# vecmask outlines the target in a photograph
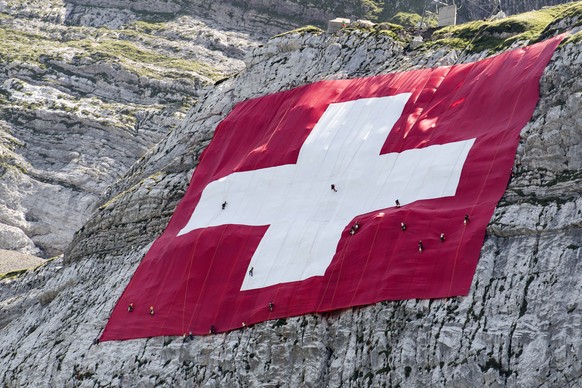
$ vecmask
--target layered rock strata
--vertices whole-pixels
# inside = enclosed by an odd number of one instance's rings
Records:
[[[222,30],[186,16],[155,22],[128,20],[125,24],[99,28],[71,24],[72,11],[67,4],[60,2],[26,2],[15,0],[3,2],[0,7],[0,188],[0,249],[6,249],[48,258],[62,253],[76,231],[85,223],[108,186],[123,177],[128,168],[181,122],[200,94],[219,79],[235,74],[244,68],[242,54],[258,44],[254,39],[243,33]],[[87,14],[83,20],[88,21],[96,19]]]
[[[0,282],[1,333],[0,354],[0,380],[7,386],[33,386],[41,383],[56,386],[258,386],[576,386],[582,377],[582,271],[579,264],[582,250],[581,148],[582,144],[582,50],[580,34],[564,42],[555,53],[542,78],[539,104],[523,132],[515,164],[516,173],[490,224],[469,296],[445,299],[389,302],[322,315],[310,315],[262,323],[244,330],[195,338],[169,337],[91,344],[105,326],[109,313],[154,238],[162,232],[216,126],[238,101],[320,80],[363,76],[402,70],[475,61],[491,54],[436,46],[410,50],[387,35],[354,30],[333,35],[300,33],[281,36],[254,50],[246,59],[247,70],[209,90],[187,115],[183,123],[146,154],[102,200],[98,210],[77,234],[63,259],[56,260],[16,280]],[[572,30],[579,22],[579,16],[557,21],[547,33]]]

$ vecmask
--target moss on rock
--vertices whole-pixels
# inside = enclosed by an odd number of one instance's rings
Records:
[[[309,25],[302,27],[273,36],[272,38],[277,38],[288,35],[297,34],[303,35],[304,34],[314,34],[318,35],[324,32],[321,28],[312,25]]]
[[[474,21],[460,25],[443,27],[434,32],[431,41],[427,42],[428,46],[440,45],[463,49],[472,52],[479,52],[487,50],[497,51],[508,47],[517,41],[523,41],[536,42],[552,35],[554,31],[553,26],[559,21],[565,18],[582,17],[582,2],[559,5],[516,15],[498,20]]]

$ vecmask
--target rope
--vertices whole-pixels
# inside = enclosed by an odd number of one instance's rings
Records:
[[[198,310],[199,306],[200,298],[201,298],[207,282],[210,271],[210,268],[212,268],[218,249],[219,248],[215,249],[215,250],[213,255],[209,266],[209,270],[206,274],[204,281],[202,285],[200,293],[196,301],[195,308],[193,311],[191,318],[188,325],[190,327],[192,326],[192,322]],[[217,246],[220,246],[222,240],[224,236],[225,232],[227,228],[223,228],[221,235],[217,243]]]
[[[190,276],[188,276],[191,272],[191,270],[193,263],[194,256],[198,243],[200,236],[200,234],[197,239],[191,252],[191,253],[188,266],[188,270],[186,271],[185,272],[183,276],[187,276],[186,284],[182,314],[182,331],[185,333],[186,328],[185,327],[186,303],[188,297],[189,285]],[[181,284],[183,281],[182,279]]]
[[[235,263],[240,259],[242,250],[249,238],[249,234],[247,234],[245,238],[244,242],[240,247],[239,251],[234,261],[233,265],[230,266],[230,271],[228,276],[225,280],[225,284],[232,284],[231,280],[233,276],[234,272],[237,267]],[[220,306],[222,306],[221,302],[224,300],[224,296],[227,292],[227,287],[223,287],[223,291],[220,298],[217,302],[219,309],[217,309],[216,314],[212,322],[217,322],[219,316],[221,312]],[[236,316],[236,311],[240,311],[240,298],[235,298],[239,301],[236,307],[234,316]],[[224,227],[226,230],[229,226],[228,225]],[[241,325],[241,322],[237,323]],[[246,268],[245,273],[246,275]]]
[[[343,269],[343,265],[345,261],[346,255],[349,250],[349,248],[352,239],[348,239],[346,245],[342,251],[339,258],[340,262],[340,266],[339,271],[337,277],[341,279],[341,274]],[[319,303],[316,309],[316,312],[321,311],[321,305],[323,304],[324,298],[330,285],[332,281],[332,276],[331,272],[324,291],[321,295]],[[332,302],[335,296],[337,289],[337,280],[335,288],[334,286],[334,291],[332,295]]]
[[[379,228],[381,223],[379,222],[378,221],[377,225],[371,245],[365,262],[358,283],[350,301],[349,304],[352,305],[354,299],[360,286],[362,280],[364,276],[365,270],[370,260],[371,255],[374,248],[375,242],[377,238]]]

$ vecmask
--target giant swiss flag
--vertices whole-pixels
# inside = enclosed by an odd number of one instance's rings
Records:
[[[539,79],[562,36],[473,63],[347,80],[319,82],[239,103],[218,127],[193,176],[189,188],[162,236],[151,247],[119,300],[100,340],[117,340],[165,335],[202,334],[231,330],[262,321],[314,312],[322,312],[383,301],[416,298],[439,298],[467,294],[475,271],[486,227],[508,182],[521,129],[529,120],[538,99]]]

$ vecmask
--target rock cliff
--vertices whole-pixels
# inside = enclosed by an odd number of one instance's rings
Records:
[[[48,257],[60,254],[94,209],[100,195],[149,149],[180,123],[201,92],[217,80],[235,74],[243,68],[242,54],[258,44],[255,39],[243,33],[223,30],[186,16],[161,22],[129,20],[118,29],[70,24],[74,21],[73,10],[59,2],[24,2],[16,1],[0,2],[0,201],[0,248]],[[99,20],[99,16],[85,14],[80,21]]]
[[[353,29],[332,35],[315,32],[294,32],[270,40],[263,47],[256,47],[245,57],[246,70],[206,91],[182,122],[135,164],[101,197],[98,209],[77,234],[64,256],[18,278],[0,281],[0,381],[7,386],[268,386],[458,386],[577,386],[582,378],[582,196],[582,40],[579,32],[562,44],[556,51],[541,80],[540,101],[529,124],[523,129],[513,178],[490,223],[477,270],[469,296],[439,300],[416,300],[388,302],[321,315],[310,315],[262,323],[241,331],[195,338],[168,337],[92,344],[106,323],[110,311],[154,238],[160,234],[184,191],[202,150],[209,142],[216,125],[238,101],[320,80],[362,76],[416,68],[474,61],[508,47],[499,41],[515,46],[527,44],[524,36],[514,30],[500,32],[495,24],[485,24],[479,37],[458,46],[464,30],[450,29],[434,36],[434,40],[414,49],[395,37],[394,33]],[[561,9],[537,33],[536,39],[566,31],[577,32],[582,21],[582,10],[579,5]],[[5,136],[6,149],[19,146],[14,137]]]
[[[161,2],[149,1],[67,0],[67,21],[85,25],[117,27],[129,21],[150,17],[165,19],[174,14],[186,15],[197,18],[207,19],[220,24],[222,28],[228,27],[234,29],[269,35],[293,28],[299,25],[312,24],[323,27],[330,18],[345,17],[353,19],[369,19],[376,22],[388,21],[399,12],[407,12],[419,14],[436,14],[439,7],[446,3],[453,3],[448,1],[435,2],[420,0],[377,1],[373,0],[321,0],[317,1],[295,0],[280,1],[266,0],[168,0]],[[515,14],[567,2],[563,0],[458,0],[454,2],[458,7],[458,21],[464,22],[486,18],[501,10],[508,14]]]
[[[265,38],[306,23],[324,25],[326,20],[339,15],[377,20],[390,19],[398,9],[423,13],[424,3],[415,1],[385,2],[354,0],[308,2],[295,0],[276,4],[268,0],[239,1],[169,0],[163,2],[94,0],[43,1],[5,0],[0,2],[0,121],[0,175],[0,248],[48,257],[62,253],[75,231],[84,224],[104,190],[123,175],[132,164],[180,122],[201,91],[216,80],[235,74],[243,69],[242,56]],[[473,12],[474,3],[460,4],[460,18],[482,17],[492,4],[484,2]],[[526,9],[547,3],[516,2],[507,5],[508,12]]]

